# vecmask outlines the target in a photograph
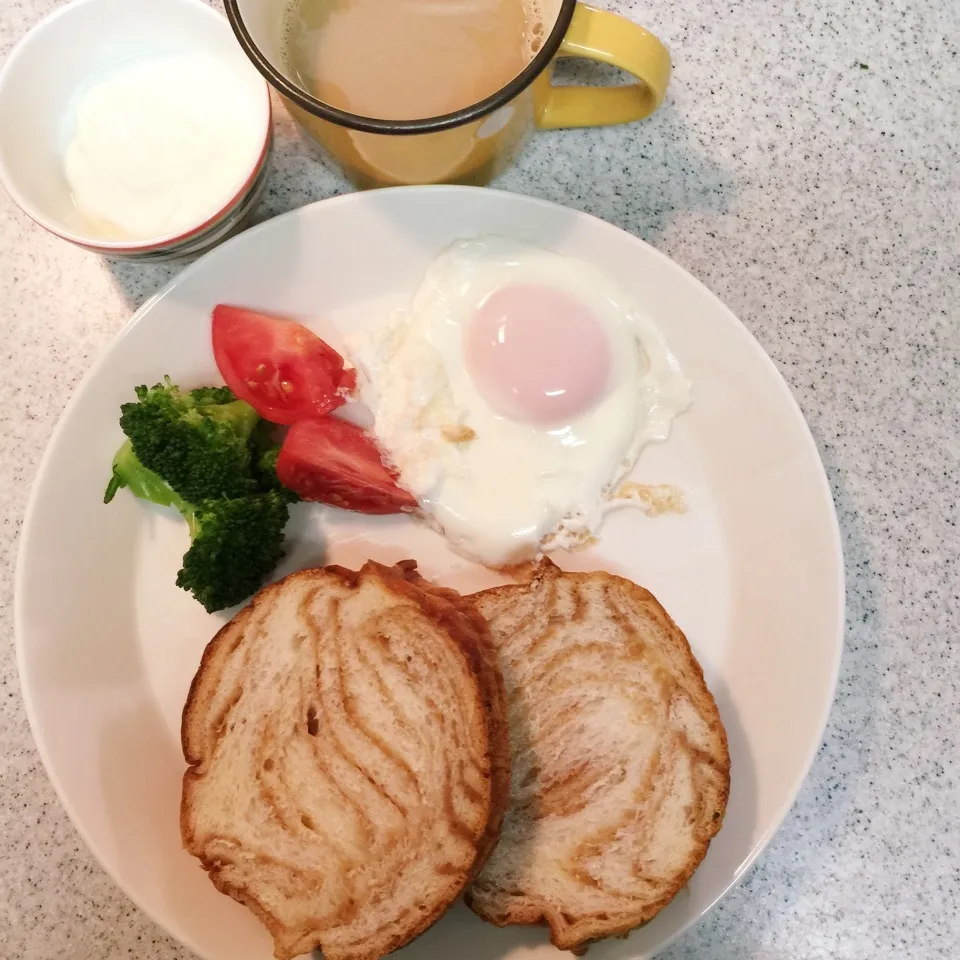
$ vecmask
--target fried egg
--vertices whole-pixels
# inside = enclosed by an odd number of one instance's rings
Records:
[[[512,239],[488,236],[456,242],[433,262],[408,308],[350,343],[351,356],[361,373],[360,396],[373,413],[375,435],[403,484],[417,499],[424,514],[458,552],[490,567],[521,562],[548,550],[584,542],[595,535],[622,479],[629,473],[645,443],[668,437],[673,419],[690,404],[690,386],[658,329],[613,281],[591,264]]]

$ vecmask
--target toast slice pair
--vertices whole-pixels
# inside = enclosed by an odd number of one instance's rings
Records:
[[[473,911],[496,925],[548,923],[555,946],[579,952],[590,940],[625,933],[653,918],[689,880],[723,821],[729,790],[729,752],[719,713],[685,637],[650,592],[610,573],[564,573],[544,559],[527,582],[495,588],[470,597],[491,628],[507,690],[512,755],[510,799],[500,842],[466,894]]]
[[[509,754],[503,689],[485,622],[456,592],[436,588],[419,577],[412,562],[389,568],[368,562],[358,573],[335,567],[302,571],[264,589],[208,644],[184,709],[181,741],[189,767],[183,782],[181,829],[185,849],[200,859],[216,888],[251,908],[273,935],[277,960],[286,960],[319,947],[327,960],[374,960],[402,946],[432,924],[461,893],[496,842],[508,792]]]
[[[688,881],[722,823],[729,791],[729,753],[719,714],[685,638],[651,593],[607,573],[567,574],[545,559],[521,582],[466,597],[423,581],[410,561],[389,569],[369,562],[357,574],[337,567],[303,571],[263,590],[208,645],[183,714],[183,748],[189,767],[184,777],[181,824],[184,847],[202,861],[216,887],[248,906],[272,932],[278,960],[320,948],[328,960],[374,960],[404,945],[432,924],[468,885],[467,901],[477,914],[496,925],[548,923],[555,946],[580,952],[590,940],[624,933],[652,919]]]

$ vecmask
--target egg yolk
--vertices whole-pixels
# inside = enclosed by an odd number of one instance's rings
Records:
[[[531,284],[504,287],[491,294],[481,305],[467,325],[464,338],[464,358],[467,370],[481,395],[496,412],[514,420],[543,424],[562,422],[590,409],[604,395],[611,367],[610,347],[603,326],[582,303],[560,290]]]

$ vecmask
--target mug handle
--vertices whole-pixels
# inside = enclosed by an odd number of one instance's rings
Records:
[[[569,27],[558,52],[557,57],[581,57],[609,64],[633,74],[637,79],[635,84],[607,87],[553,86],[536,118],[536,126],[541,129],[610,125],[637,121],[653,113],[663,101],[670,76],[671,64],[668,50],[654,35],[626,18],[578,2]]]

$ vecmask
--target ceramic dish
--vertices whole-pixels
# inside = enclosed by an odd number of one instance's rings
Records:
[[[265,183],[272,142],[270,90],[237,45],[225,17],[200,0],[72,0],[39,23],[17,44],[0,71],[0,180],[20,208],[38,224],[58,236],[84,248],[114,258],[153,260],[186,257],[205,251],[243,227],[260,197]],[[204,215],[175,233],[134,240],[107,240],[92,229],[89,220],[79,214],[62,166],[75,98],[96,77],[105,76],[117,65],[146,55],[210,54],[229,71],[245,98],[257,108],[250,121],[263,131],[244,160],[244,172],[223,202],[214,197]]]
[[[694,388],[694,406],[676,422],[670,441],[645,449],[633,476],[641,482],[677,484],[686,494],[688,512],[651,518],[630,510],[610,514],[596,546],[554,559],[570,569],[608,569],[650,588],[683,628],[714,692],[729,735],[733,785],[725,825],[687,888],[654,921],[628,938],[591,946],[593,960],[649,957],[701,916],[730,888],[769,841],[795,798],[818,746],[833,696],[842,642],[843,608],[842,560],[833,503],[816,448],[799,409],[775,367],[741,323],[703,286],[647,244],[590,216],[521,196],[473,188],[421,187],[348,195],[298,210],[244,233],[195,264],[141,309],[88,375],[62,418],[41,465],[24,527],[16,584],[17,649],[27,710],[46,768],[79,831],[114,879],[148,914],[205,960],[269,960],[269,936],[244,908],[216,892],[197,863],[180,848],[178,812],[183,761],[179,743],[180,712],[203,648],[225,617],[209,615],[173,582],[188,537],[181,521],[123,495],[107,508],[101,502],[112,456],[120,442],[118,408],[136,385],[168,374],[184,385],[219,382],[210,347],[209,311],[220,300],[295,316],[339,347],[346,332],[376,321],[411,294],[428,262],[453,239],[492,233],[516,237],[595,263],[627,288],[663,331]],[[277,574],[327,560],[347,565],[415,557],[426,576],[465,591],[489,585],[493,575],[450,552],[440,537],[406,517],[371,518],[304,503],[294,508],[293,551]],[[494,929],[458,905],[429,932],[395,956],[408,960],[546,960],[558,956],[541,929]]]

